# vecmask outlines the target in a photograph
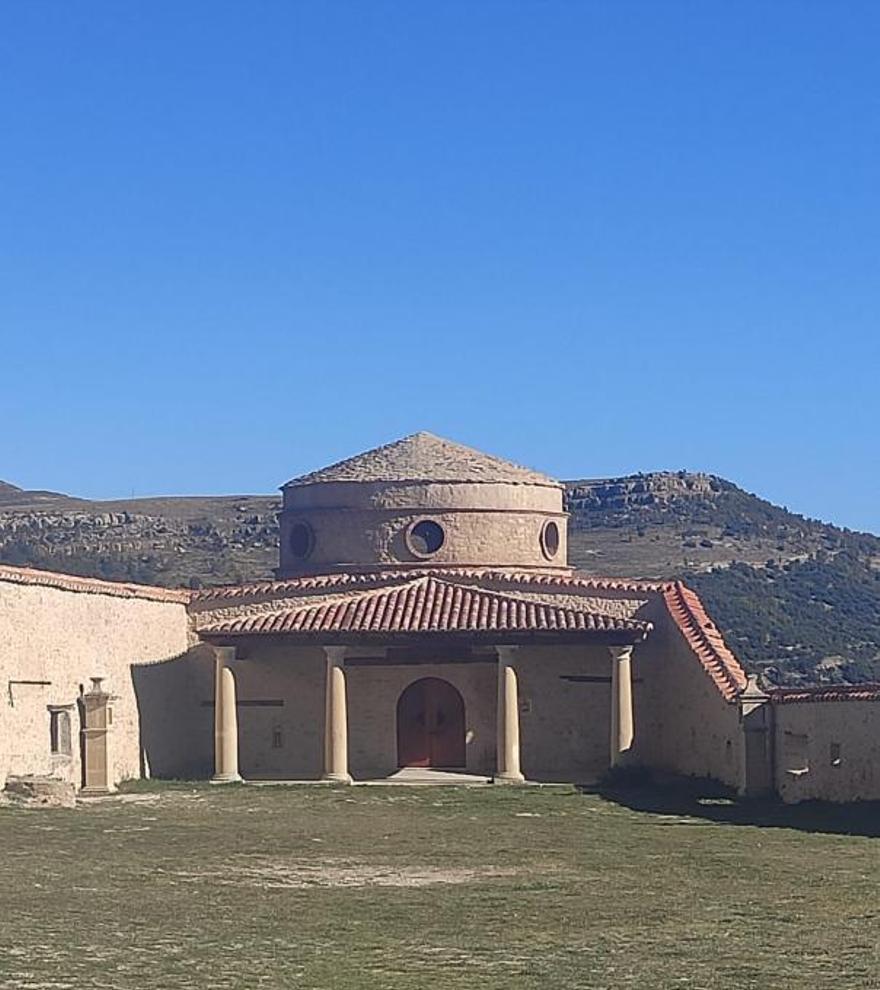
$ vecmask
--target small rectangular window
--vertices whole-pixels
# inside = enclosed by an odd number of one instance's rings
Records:
[[[833,767],[839,767],[842,761],[841,756],[841,744],[833,741],[830,745],[830,765]]]
[[[67,756],[72,755],[71,736],[71,724],[69,707],[50,707],[50,750],[52,755]]]
[[[796,774],[805,773],[809,770],[808,753],[808,738],[806,734],[799,734],[786,731],[783,740],[785,767],[787,772]]]
[[[272,749],[278,749],[283,748],[283,736],[280,728],[277,727],[273,729],[272,738]]]

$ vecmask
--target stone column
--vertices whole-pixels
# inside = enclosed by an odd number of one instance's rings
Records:
[[[115,788],[112,777],[108,735],[112,722],[111,695],[102,689],[103,677],[92,677],[92,688],[81,696],[82,728],[83,787],[81,793],[86,796],[107,794]]]
[[[496,770],[495,781],[499,783],[523,783],[524,777],[520,768],[520,747],[518,685],[517,676],[513,664],[517,647],[498,647],[497,726],[496,759]]]
[[[325,647],[326,661],[325,745],[324,750],[324,770],[323,779],[343,783],[351,783],[352,779],[348,771],[347,706],[344,661],[345,647]]]
[[[228,664],[235,659],[235,647],[221,647],[215,649],[215,697],[214,718],[215,772],[212,778],[212,783],[228,783],[241,781],[239,770],[238,736],[235,677]]]
[[[620,765],[626,752],[631,748],[634,735],[634,727],[631,666],[632,646],[609,647],[612,659],[612,693],[610,747],[610,763],[612,767]]]

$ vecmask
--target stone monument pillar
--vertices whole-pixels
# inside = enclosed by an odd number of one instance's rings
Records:
[[[115,788],[111,766],[109,739],[109,734],[112,723],[111,695],[102,688],[104,677],[96,676],[91,678],[92,686],[81,698],[82,712],[82,754],[83,786],[81,792],[84,796],[108,794]]]

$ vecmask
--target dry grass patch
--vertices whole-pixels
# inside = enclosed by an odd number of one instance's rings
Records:
[[[756,826],[731,806],[630,807],[568,788],[263,788],[168,785],[134,789],[124,801],[96,802],[75,811],[0,809],[4,881],[0,888],[0,986],[24,990],[63,988],[262,990],[286,988],[369,990],[576,988],[710,989],[880,988],[880,848],[872,837],[810,830],[810,819],[787,814],[772,827]]]

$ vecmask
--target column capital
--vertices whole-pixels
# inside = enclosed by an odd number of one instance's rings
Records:
[[[746,687],[739,694],[738,701],[741,721],[747,729],[756,726],[762,726],[769,721],[769,707],[770,697],[761,687],[757,675],[748,675]]]
[[[495,648],[499,663],[512,664],[516,658],[517,655],[520,648],[517,646],[506,645],[502,646],[496,646]]]
[[[609,646],[608,649],[613,660],[620,661],[631,658],[634,647],[631,643],[627,645],[617,646]]]
[[[215,659],[220,665],[224,666],[232,662],[236,659],[236,647],[232,646],[214,646]]]
[[[341,666],[344,661],[346,650],[346,646],[324,646],[323,649],[326,657],[329,663],[335,666]]]

